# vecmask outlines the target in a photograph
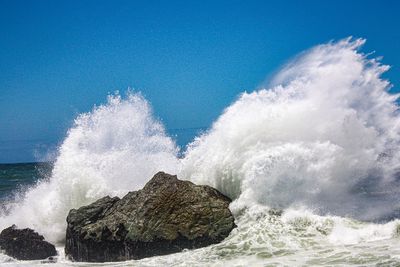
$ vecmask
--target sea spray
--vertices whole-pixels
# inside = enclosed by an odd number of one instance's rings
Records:
[[[79,207],[90,203],[106,195],[116,196],[123,196],[129,191],[141,188],[150,177],[160,170],[172,173],[177,173],[178,160],[176,156],[178,151],[172,139],[166,135],[164,128],[160,122],[153,117],[152,111],[148,103],[140,94],[128,93],[127,97],[123,100],[119,94],[109,96],[107,104],[96,107],[90,112],[78,116],[59,150],[59,155],[56,161],[49,181],[43,181],[23,195],[20,203],[14,204],[11,213],[1,218],[0,223],[0,228],[4,228],[12,224],[16,224],[20,227],[30,227],[41,233],[51,242],[62,242],[65,237],[66,217],[70,209]]]
[[[166,134],[160,122],[153,118],[149,104],[139,94],[130,94],[124,99],[118,95],[109,97],[108,103],[78,117],[61,147],[51,178],[30,190],[8,216],[2,216],[0,226],[7,226],[13,223],[34,228],[53,241],[62,241],[65,233],[65,218],[69,209],[83,205],[107,194],[122,195],[127,191],[140,188],[158,169],[177,174],[180,178],[215,187],[236,200],[231,205],[238,227],[221,244],[161,257],[154,257],[135,262],[120,263],[121,266],[137,265],[152,266],[169,265],[186,266],[267,265],[371,265],[378,264],[396,265],[400,264],[399,231],[399,220],[392,220],[386,223],[359,222],[355,218],[378,220],[397,216],[399,188],[398,180],[400,122],[396,103],[397,95],[389,94],[390,83],[380,77],[389,68],[357,51],[365,41],[347,39],[318,46],[302,54],[284,67],[265,89],[243,94],[224,112],[206,133],[196,138],[189,146],[182,160],[176,157],[178,152],[174,143]],[[284,210],[281,216],[279,212],[271,212],[270,207]],[[62,258],[61,264],[71,264]]]
[[[390,216],[399,206],[398,196],[400,189],[396,174],[399,166],[400,120],[395,102],[397,95],[389,94],[390,83],[379,77],[389,68],[357,51],[365,41],[346,39],[341,41],[318,46],[304,53],[282,69],[272,81],[272,87],[242,94],[239,99],[226,109],[207,133],[199,137],[190,145],[182,162],[183,166],[180,176],[198,183],[212,185],[237,201],[234,206],[248,206],[254,203],[282,209],[294,206],[304,205],[321,214],[334,214],[368,220],[378,220]]]

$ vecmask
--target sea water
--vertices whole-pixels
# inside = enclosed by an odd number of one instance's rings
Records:
[[[158,119],[154,117],[150,104],[140,93],[128,93],[125,98],[118,94],[109,96],[106,104],[94,107],[92,111],[78,116],[58,151],[58,155],[50,174],[44,179],[36,180],[19,193],[12,189],[13,201],[5,202],[0,221],[0,229],[16,223],[19,227],[30,227],[44,235],[47,240],[56,244],[60,254],[54,266],[297,266],[400,266],[400,201],[399,166],[400,120],[396,95],[389,93],[391,84],[380,76],[389,69],[378,60],[358,51],[366,40],[349,38],[341,41],[319,45],[301,54],[284,66],[269,83],[250,93],[242,93],[219,117],[208,129],[200,134],[185,148],[180,148]],[[219,244],[169,255],[119,263],[103,263],[99,264],[73,263],[66,259],[63,252],[66,224],[65,219],[69,210],[88,204],[105,195],[122,196],[129,191],[140,189],[153,174],[161,170],[176,174],[182,179],[213,186],[233,199],[230,208],[238,225],[225,240]],[[0,253],[0,264],[18,265],[47,264],[41,261],[27,262],[14,260]]]

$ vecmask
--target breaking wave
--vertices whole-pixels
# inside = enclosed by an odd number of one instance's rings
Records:
[[[388,81],[381,79],[381,75],[389,66],[382,65],[375,59],[371,59],[357,51],[365,41],[347,39],[339,42],[320,45],[304,53],[286,66],[272,80],[270,88],[242,94],[239,99],[226,109],[207,133],[197,138],[189,147],[183,160],[183,169],[180,175],[197,183],[212,185],[237,201],[234,206],[261,204],[281,209],[297,206],[305,206],[321,214],[332,214],[352,217],[365,220],[377,220],[391,216],[399,206],[400,187],[397,174],[399,166],[400,119],[396,102],[398,96],[388,93],[390,86]]]
[[[317,46],[295,58],[280,71],[266,88],[242,94],[223,113],[206,132],[189,144],[182,158],[178,157],[179,151],[173,139],[169,137],[160,121],[155,119],[148,102],[139,93],[128,93],[125,98],[118,94],[109,96],[107,104],[96,107],[90,112],[79,115],[60,148],[51,176],[30,189],[9,207],[9,211],[1,216],[0,227],[6,227],[14,223],[21,227],[31,227],[43,234],[49,241],[63,243],[66,225],[65,219],[69,210],[89,203],[105,195],[123,195],[130,191],[141,188],[150,177],[159,170],[178,174],[179,178],[213,186],[232,198],[231,208],[235,215],[238,226],[227,239],[220,244],[194,251],[142,260],[143,264],[154,265],[167,264],[178,258],[182,264],[212,262],[216,264],[240,258],[248,263],[260,257],[264,260],[273,256],[296,255],[299,250],[319,256],[332,250],[323,250],[331,244],[350,244],[391,239],[398,234],[398,220],[382,224],[358,222],[348,218],[377,221],[397,217],[400,203],[399,164],[400,121],[396,102],[398,95],[388,93],[391,84],[380,77],[389,67],[358,51],[365,40],[347,39]],[[271,216],[271,208],[284,210],[282,216]],[[386,245],[380,251],[384,253],[390,250]],[[377,253],[378,249],[371,249],[371,253]],[[361,254],[366,249],[358,249]],[[373,260],[379,260],[380,254]]]
[[[59,149],[59,156],[55,162],[51,177],[30,190],[15,204],[11,208],[11,212],[0,219],[0,228],[15,224],[21,227],[30,227],[41,233],[50,241],[60,243],[65,239],[66,217],[70,209],[79,207],[90,203],[106,195],[124,196],[128,191],[139,190],[152,175],[161,169],[171,173],[177,173],[178,161],[177,156],[178,150],[173,140],[166,135],[163,125],[153,117],[152,111],[147,101],[139,94],[128,93],[125,100],[119,95],[109,96],[107,104],[96,107],[90,112],[78,116]]]

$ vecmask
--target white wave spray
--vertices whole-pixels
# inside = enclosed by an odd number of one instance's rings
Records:
[[[228,107],[208,132],[195,140],[190,146],[183,161],[183,169],[180,175],[197,183],[212,185],[237,201],[233,207],[240,207],[261,204],[276,208],[287,208],[293,206],[305,206],[322,214],[330,213],[375,221],[391,215],[399,206],[400,187],[396,178],[396,172],[399,166],[400,120],[395,102],[398,96],[387,93],[391,85],[380,77],[388,68],[375,59],[371,59],[357,51],[364,41],[347,39],[339,42],[320,45],[301,55],[281,70],[275,77],[270,88],[242,94],[237,101]]]
[[[397,230],[397,220],[387,224],[353,224],[352,220],[335,217],[314,215],[310,210],[322,215],[327,213],[371,220],[392,217],[399,205],[398,167],[399,163],[400,121],[396,103],[397,95],[387,93],[391,85],[380,76],[389,68],[357,51],[364,41],[347,39],[339,42],[320,45],[301,55],[279,72],[269,88],[242,94],[237,101],[227,108],[207,133],[197,138],[189,146],[183,159],[177,159],[178,149],[159,121],[154,119],[148,103],[140,94],[129,94],[125,100],[118,95],[109,97],[108,103],[78,117],[60,148],[51,177],[28,191],[9,213],[0,217],[0,228],[14,223],[21,227],[32,227],[52,242],[62,242],[65,234],[65,219],[69,210],[89,203],[107,194],[121,196],[130,191],[141,188],[154,173],[160,170],[177,174],[180,178],[215,187],[235,200],[231,206],[239,226],[222,244],[191,252],[145,260],[156,266],[176,258],[184,265],[218,259],[215,255],[228,255],[228,260],[236,257],[260,255],[263,259],[282,252],[290,254],[302,249],[309,250],[311,243],[324,248],[330,243],[350,244],[383,238],[390,239]],[[269,207],[287,209],[281,219],[268,215]]]
[[[109,96],[107,104],[94,108],[92,112],[82,114],[76,119],[65,140],[59,149],[59,155],[56,161],[49,181],[43,181],[24,195],[22,201],[13,206],[11,213],[6,216],[2,216],[0,220],[0,229],[16,223],[19,227],[30,227],[41,233],[52,242],[62,242],[65,237],[66,221],[66,216],[71,208],[76,208],[90,203],[106,195],[117,196],[123,196],[129,191],[139,189],[145,184],[146,180],[159,170],[163,170],[173,173],[177,172],[178,161],[176,156],[178,151],[172,139],[166,136],[164,128],[161,123],[153,118],[152,111],[146,100],[139,94],[129,93],[125,100],[119,95]]]

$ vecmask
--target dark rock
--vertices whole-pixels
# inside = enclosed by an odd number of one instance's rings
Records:
[[[54,257],[52,256],[46,259],[41,261],[42,264],[56,263],[57,261],[57,257]]]
[[[65,253],[71,259],[77,261],[102,262],[135,259],[178,252],[184,249],[192,249],[202,247],[222,241],[231,231],[235,226],[233,217],[228,207],[231,200],[210,186],[199,186],[187,181],[178,180],[177,177],[159,171],[142,190],[131,192],[121,199],[105,197],[87,206],[71,210],[67,218],[67,228]]]
[[[269,211],[268,209],[268,214],[272,216],[276,216],[278,217],[282,215],[283,214],[283,210],[279,209],[270,209]]]
[[[16,259],[21,260],[34,260],[45,259],[51,256],[57,255],[57,253],[54,245],[51,244],[44,240],[44,237],[40,235],[33,230],[28,228],[24,229],[17,229],[15,225],[14,225],[3,230],[0,234],[0,248],[8,255]]]

